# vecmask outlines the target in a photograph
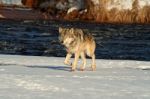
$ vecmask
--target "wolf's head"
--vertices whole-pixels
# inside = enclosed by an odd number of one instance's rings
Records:
[[[75,41],[76,37],[75,35],[74,28],[65,28],[59,27],[59,39],[61,43],[67,47],[69,47],[72,42]]]
[[[59,27],[59,39],[60,43],[64,44],[63,43],[63,42],[65,38],[65,36],[68,34],[66,33],[70,30],[67,28],[65,28]]]
[[[82,41],[83,41],[83,31],[81,29],[71,28],[65,28],[59,27],[59,35],[60,33],[59,39],[61,43],[67,47],[68,47],[75,42]]]

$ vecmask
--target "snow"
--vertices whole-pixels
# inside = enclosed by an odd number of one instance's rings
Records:
[[[64,58],[56,57],[51,57],[31,56],[9,55],[5,55],[1,54],[0,57],[0,98],[3,99],[150,99],[150,61],[121,60],[110,60],[98,59],[96,60],[97,66],[97,71],[90,71],[90,59],[87,60],[87,66],[84,72],[78,70],[74,72],[70,72],[70,66],[63,65]],[[82,63],[79,61],[79,65]]]
[[[109,9],[116,8],[120,10],[123,9],[130,9],[131,11],[132,7],[133,0],[114,0],[114,2],[112,4],[110,0],[110,2],[108,2],[107,8]]]
[[[132,3],[135,1],[133,0],[108,0],[106,3],[106,8],[109,10],[113,8],[117,8],[118,10],[127,9],[131,10],[132,8]],[[147,5],[150,5],[150,0],[138,0],[139,2],[139,7],[142,8]],[[96,7],[98,5],[103,1],[105,0],[92,0],[92,1]]]
[[[1,0],[0,2],[2,2],[4,4],[11,4],[22,5],[21,0]]]
[[[99,0],[90,0],[92,1],[94,5],[99,5],[100,4]]]
[[[150,0],[139,0],[139,4],[140,8],[142,8],[147,5],[150,5]]]
[[[68,14],[74,11],[74,10],[78,10],[78,8],[77,7],[73,7],[68,9],[67,14]]]
[[[0,14],[0,18],[6,18],[4,16]]]

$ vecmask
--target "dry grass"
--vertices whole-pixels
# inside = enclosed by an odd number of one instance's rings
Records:
[[[141,23],[150,23],[150,6],[144,6],[146,7],[142,7],[144,8],[140,10],[138,16],[138,21]]]
[[[112,10],[107,10],[105,7],[106,0],[101,0],[103,1],[99,7],[95,7],[91,4],[87,6],[89,6],[88,9],[88,13],[90,17],[92,14],[93,18],[91,18],[95,20],[93,21],[99,22],[114,23],[150,23],[150,6],[146,6],[141,9],[139,9],[139,7],[138,0],[135,0],[132,5],[132,9],[130,10],[119,10],[115,8],[111,9]]]
[[[86,4],[87,12],[81,14],[79,11],[73,11],[72,13],[68,14],[67,15],[65,11],[64,13],[62,10],[61,14],[59,11],[55,11],[56,9],[49,8],[46,12],[47,12],[51,15],[53,15],[58,14],[55,16],[59,16],[60,18],[64,17],[64,19],[71,20],[77,19],[94,21],[98,22],[115,23],[150,23],[150,6],[146,6],[141,9],[139,9],[139,4],[138,0],[134,0],[133,4],[132,5],[132,9],[130,10],[119,10],[115,8],[108,10],[105,8],[107,3],[108,3],[108,0],[99,0],[100,4],[97,6],[95,6],[91,0],[85,0]],[[48,0],[22,0],[23,4],[33,7],[37,8],[39,4]],[[65,0],[55,0],[58,1],[67,1]],[[113,4],[113,0],[111,1]]]

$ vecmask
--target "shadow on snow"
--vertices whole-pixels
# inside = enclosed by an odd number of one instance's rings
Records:
[[[26,66],[24,67],[35,68],[43,68],[55,70],[68,71],[70,71],[70,67],[64,66]]]

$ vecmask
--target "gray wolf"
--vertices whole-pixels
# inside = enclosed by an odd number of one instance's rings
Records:
[[[91,67],[93,71],[96,70],[95,55],[95,50],[96,46],[94,38],[91,34],[87,33],[83,33],[85,32],[81,29],[75,28],[65,28],[59,27],[59,39],[60,41],[66,48],[67,53],[64,63],[68,65],[72,65],[71,70],[74,71],[76,70],[76,68],[79,57],[83,60],[83,62],[80,68],[82,72],[85,68],[86,62],[86,55],[87,55],[92,58],[92,63]],[[70,59],[72,55],[73,53],[75,57],[75,58],[72,64],[70,63]]]

